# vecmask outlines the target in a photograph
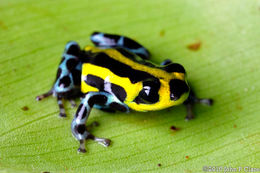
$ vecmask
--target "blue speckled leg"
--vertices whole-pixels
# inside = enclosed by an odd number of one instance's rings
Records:
[[[64,107],[63,100],[70,100],[72,107],[73,107],[77,106],[73,100],[81,95],[80,87],[81,81],[81,73],[82,63],[80,59],[79,60],[80,49],[79,44],[73,41],[71,41],[66,44],[65,49],[62,55],[61,61],[58,67],[56,78],[54,84],[51,89],[47,92],[36,97],[36,101],[40,101],[45,98],[46,98],[51,95],[52,95],[57,98],[57,100],[60,112],[59,115],[61,117],[66,117],[66,115]]]
[[[94,32],[91,36],[91,40],[95,45],[99,47],[112,48],[118,47],[119,48],[123,48],[129,51],[130,52],[135,54],[139,56],[144,59],[148,59],[150,58],[150,54],[148,50],[143,46],[137,42],[125,36],[117,35],[113,34],[109,34],[100,32]]]
[[[86,126],[86,122],[90,113],[90,112],[94,105],[102,105],[106,107],[110,107],[110,108],[125,112],[129,112],[129,110],[128,106],[121,102],[118,98],[111,94],[106,92],[88,92],[82,100],[80,104],[72,122],[71,127],[72,133],[76,139],[80,142],[80,145],[78,151],[81,152],[86,152],[85,145],[85,140],[87,139],[91,139],[105,146],[109,146],[111,141],[109,139],[101,138],[96,137],[89,132],[87,130]]]

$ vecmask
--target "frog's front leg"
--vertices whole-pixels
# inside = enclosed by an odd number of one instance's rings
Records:
[[[85,140],[90,139],[91,139],[107,147],[108,146],[110,145],[111,140],[104,138],[99,138],[93,135],[89,132],[87,130],[86,126],[86,122],[90,113],[90,112],[94,105],[99,105],[108,106],[116,110],[128,112],[129,110],[128,106],[123,103],[116,97],[112,94],[105,92],[88,92],[82,100],[80,105],[79,106],[72,122],[71,127],[72,133],[76,139],[80,142],[80,145],[78,151],[83,153],[86,152],[85,145]]]
[[[192,90],[191,88],[190,91],[189,95],[187,99],[184,103],[184,104],[186,107],[187,111],[187,115],[185,119],[188,121],[189,120],[193,119],[194,117],[193,110],[192,112],[193,105],[197,103],[206,105],[211,106],[213,103],[213,99],[203,98],[197,98],[193,91]]]
[[[36,97],[37,102],[38,101],[40,101],[45,98],[46,98],[51,95],[53,94],[53,88],[47,92]]]

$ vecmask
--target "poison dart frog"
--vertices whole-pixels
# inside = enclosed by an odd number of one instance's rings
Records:
[[[86,122],[93,107],[104,111],[115,112],[113,111],[129,112],[130,110],[139,111],[154,111],[163,109],[182,104],[186,105],[187,109],[186,121],[194,118],[191,107],[196,103],[200,103],[208,105],[212,105],[212,99],[201,99],[197,98],[190,88],[186,79],[186,73],[183,66],[168,59],[164,61],[158,66],[148,61],[151,55],[145,47],[130,38],[123,36],[98,32],[94,32],[91,36],[91,40],[95,46],[86,46],[83,50],[74,40],[67,43],[60,63],[58,69],[55,82],[50,91],[36,97],[38,101],[51,95],[55,96],[59,105],[60,117],[66,117],[63,100],[68,99],[74,108],[76,106],[74,99],[78,97],[82,98],[71,124],[71,130],[73,135],[80,142],[78,152],[86,152],[85,145],[85,140],[91,139],[105,146],[109,146],[111,141],[108,139],[96,137],[87,130],[86,126]]]

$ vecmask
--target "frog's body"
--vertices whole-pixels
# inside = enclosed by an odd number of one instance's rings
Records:
[[[162,109],[183,103],[188,97],[189,88],[185,80],[185,70],[181,65],[173,63],[165,66],[148,66],[143,63],[147,61],[138,60],[134,55],[130,58],[123,54],[121,50],[111,49],[101,49],[89,46],[84,49],[94,54],[89,60],[84,60],[84,63],[82,67],[82,74],[81,89],[82,93],[104,91],[113,94],[122,102],[132,109],[138,111],[149,111]],[[170,98],[171,92],[171,87],[174,88],[174,85],[170,86],[170,82],[177,82],[182,83],[183,88],[183,92],[179,92],[180,96],[176,96],[176,100]],[[150,96],[145,101],[142,97],[143,92],[150,92]],[[147,84],[146,88],[144,90],[145,84]],[[169,66],[173,67],[169,70]]]
[[[66,45],[62,60],[59,66],[55,83],[52,89],[48,92],[37,97],[37,101],[52,94],[57,97],[60,110],[60,116],[66,116],[62,102],[62,98],[71,100],[72,106],[76,104],[70,99],[79,96],[81,92],[84,96],[72,122],[72,133],[80,142],[79,152],[85,152],[85,140],[89,138],[94,140],[106,146],[110,144],[110,140],[102,138],[98,138],[89,133],[86,128],[86,122],[92,107],[107,111],[119,111],[128,112],[129,108],[138,111],[147,111],[160,110],[186,102],[188,109],[187,119],[194,118],[191,109],[191,105],[197,102],[208,104],[212,104],[212,101],[208,99],[197,99],[193,93],[189,94],[190,90],[185,77],[185,69],[179,64],[173,63],[169,60],[164,61],[160,66],[155,65],[147,61],[150,57],[149,51],[138,43],[126,37],[122,36],[94,32],[91,37],[92,42],[98,47],[88,46],[81,50],[77,42],[70,42]]]

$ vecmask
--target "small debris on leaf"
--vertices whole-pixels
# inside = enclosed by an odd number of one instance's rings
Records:
[[[170,128],[172,131],[176,131],[180,129],[175,126],[171,126]]]
[[[21,108],[23,111],[28,111],[29,109],[29,107],[27,106],[25,106]]]
[[[161,164],[159,162],[158,166],[161,167]]]
[[[188,49],[194,51],[195,51],[199,50],[201,46],[201,42],[199,41],[194,43],[193,43],[187,46]]]
[[[165,30],[161,30],[160,32],[160,36],[163,37],[165,34]]]
[[[236,128],[237,128],[237,125],[235,123],[233,127]]]

